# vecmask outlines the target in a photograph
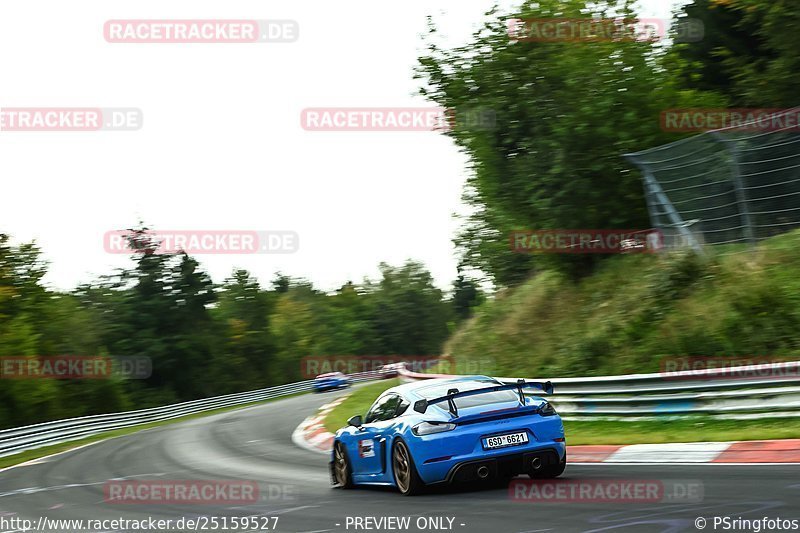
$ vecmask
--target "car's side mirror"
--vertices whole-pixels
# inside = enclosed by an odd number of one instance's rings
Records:
[[[347,422],[349,426],[353,426],[358,428],[362,427],[363,423],[363,420],[361,415],[356,415],[352,417],[347,421]]]

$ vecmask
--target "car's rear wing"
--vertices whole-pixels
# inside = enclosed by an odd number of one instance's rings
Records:
[[[454,416],[458,417],[458,410],[454,399],[473,396],[506,390],[518,390],[520,404],[525,406],[524,388],[538,388],[546,394],[553,394],[553,386],[550,381],[542,382],[527,382],[523,379],[519,379],[516,384],[507,384],[488,387],[460,392],[457,388],[449,389],[447,395],[428,400],[426,399],[419,400],[414,403],[413,409],[420,413],[425,413],[429,405],[447,401],[449,412]]]

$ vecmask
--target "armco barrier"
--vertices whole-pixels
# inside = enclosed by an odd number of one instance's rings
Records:
[[[557,410],[568,418],[577,419],[603,417],[648,417],[664,415],[682,415],[703,414],[724,418],[741,418],[785,416],[800,416],[800,361],[692,371],[575,378],[553,378],[554,394],[550,399]],[[449,377],[453,376],[412,372],[400,368],[399,377],[404,381]],[[497,378],[504,382],[515,383],[518,378]],[[546,381],[541,378],[531,378],[530,381]]]
[[[731,369],[712,369],[700,371],[550,379],[556,392],[550,399],[562,415],[569,419],[628,418],[676,415],[707,414],[714,417],[741,418],[776,416],[800,416],[800,361],[774,364],[736,367],[736,373],[755,374],[751,377],[731,376]],[[309,380],[259,390],[122,413],[98,415],[56,421],[0,431],[0,457],[53,444],[63,443],[108,431],[153,422],[162,421],[230,406],[243,405],[311,390],[313,381]],[[407,368],[398,368],[398,375],[404,381],[410,381],[453,376],[410,372]],[[350,375],[351,380],[355,382],[386,377],[380,372],[368,372]],[[515,383],[517,378],[499,378],[503,382]]]
[[[72,441],[104,432],[148,423],[168,420],[188,415],[226,407],[249,404],[279,397],[312,390],[313,379],[300,382],[258,390],[180,403],[167,406],[118,413],[97,415],[47,422],[23,427],[0,430],[0,457],[6,456],[44,446]],[[379,372],[366,372],[349,375],[351,381],[356,382],[377,379],[383,375]]]

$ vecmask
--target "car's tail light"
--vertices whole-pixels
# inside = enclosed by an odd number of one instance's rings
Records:
[[[457,424],[449,423],[436,423],[422,422],[412,427],[412,432],[414,435],[421,436],[455,430]]]
[[[540,407],[539,412],[542,416],[552,416],[557,414],[557,413],[554,407],[548,402],[546,402]]]

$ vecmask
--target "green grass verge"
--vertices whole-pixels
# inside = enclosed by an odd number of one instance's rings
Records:
[[[800,360],[800,247],[800,231],[794,231],[762,241],[755,250],[727,255],[724,249],[708,246],[704,258],[681,252],[623,255],[606,259],[594,274],[577,282],[553,271],[542,271],[517,287],[500,291],[476,310],[474,317],[463,324],[448,341],[443,350],[455,364],[455,368],[497,376],[558,377],[660,372],[664,363],[685,356],[735,358],[744,356],[783,360]]]
[[[348,419],[357,414],[364,416],[371,405],[383,391],[400,384],[400,379],[387,379],[359,387],[354,389],[351,395],[329,413],[325,420],[324,425],[328,431],[333,433],[340,428],[346,425]]]
[[[701,442],[800,438],[800,418],[774,418],[754,420],[723,420],[706,417],[692,417],[684,419],[666,418],[662,421],[564,421],[566,437],[568,445],[614,445],[683,442]]]
[[[568,445],[614,445],[679,442],[700,442],[800,438],[800,418],[745,420],[726,420],[700,416],[684,418],[666,417],[660,420],[638,421],[564,421]],[[323,424],[331,433],[346,425],[347,419],[356,414],[364,415],[375,399],[385,390],[399,384],[399,379],[378,382],[361,387],[328,414]]]
[[[4,468],[68,450],[91,443],[116,437],[132,434],[144,430],[190,420],[221,413],[245,408],[270,402],[281,399],[285,399],[307,393],[298,393],[267,400],[234,406],[225,407],[209,411],[189,415],[165,421],[154,422],[106,432],[70,442],[43,447],[0,458],[0,468]]]

